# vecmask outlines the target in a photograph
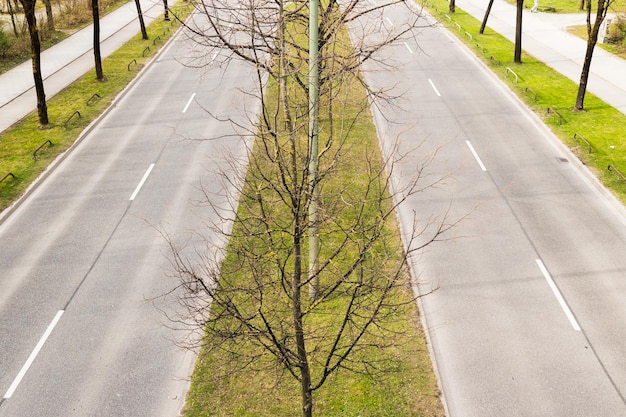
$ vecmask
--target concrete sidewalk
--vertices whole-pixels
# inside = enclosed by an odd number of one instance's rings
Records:
[[[565,27],[586,24],[586,14],[577,14],[531,13],[525,9],[523,17],[523,30],[522,49],[578,84],[580,79],[586,48],[586,41],[568,33]],[[596,46],[593,57],[587,91],[592,93],[626,115],[626,60],[617,57]],[[502,0],[495,0],[487,24],[487,28],[497,32],[514,42],[515,33],[516,7]],[[483,17],[489,0],[457,0],[456,5],[480,21]]]
[[[46,97],[48,100],[94,67],[93,46],[93,26],[91,25],[72,35],[65,40],[43,52],[41,60]],[[36,109],[36,97],[32,72],[32,65],[30,60],[3,74],[0,77],[0,133]],[[103,59],[116,50],[140,32],[140,28],[137,16],[137,11],[134,2],[130,2],[101,18],[101,54]],[[163,3],[159,0],[141,0],[142,11],[146,25],[161,17],[163,12]]]

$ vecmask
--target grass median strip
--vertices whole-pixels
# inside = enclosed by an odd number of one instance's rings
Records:
[[[176,20],[166,21],[158,20],[148,26],[149,40],[142,40],[140,33],[126,44],[103,61],[103,65],[106,81],[97,81],[93,70],[48,101],[50,125],[44,128],[40,128],[36,114],[32,114],[0,135],[0,179],[6,177],[0,184],[0,210],[4,209],[17,199],[57,156],[68,149],[79,137],[84,129],[109,107],[114,98],[136,77],[143,65],[151,59],[179,25]],[[191,6],[186,3],[172,7],[173,12],[183,20],[191,10]]]
[[[626,203],[626,182],[619,173],[626,173],[626,116],[587,91],[585,102],[586,111],[575,111],[574,107],[578,85],[566,77],[528,54],[523,54],[522,64],[513,64],[514,44],[487,26],[484,34],[479,34],[480,22],[458,7],[453,15],[447,14],[448,4],[446,0],[429,0],[426,7],[436,18],[473,51],[531,109],[535,112],[563,143],[571,149],[577,156],[600,180],[609,189],[624,203]],[[471,39],[463,34],[467,32],[472,35]]]
[[[238,194],[238,205],[224,261],[216,267],[208,260],[179,269],[181,281],[189,284],[186,296],[195,297],[188,314],[197,317],[197,305],[210,306],[200,314],[207,319],[195,324],[205,332],[186,404],[185,416],[284,416],[307,415],[302,393],[311,390],[313,416],[443,416],[444,412],[414,298],[385,168],[393,169],[391,161],[383,161],[366,91],[356,69],[351,68],[353,50],[346,32],[334,11],[327,11],[323,26],[332,28],[333,35],[321,50],[321,78],[329,77],[321,88],[319,128],[321,147],[319,169],[314,180],[320,190],[318,214],[320,244],[318,293],[314,298],[301,295],[308,289],[306,268],[310,227],[309,192],[308,92],[291,72],[298,68],[305,78],[308,61],[296,44],[306,45],[306,13],[286,18],[276,38],[287,38],[294,43],[274,51],[274,69],[264,90],[263,108],[247,167],[245,182]],[[214,291],[197,289],[198,282],[216,282]]]
[[[372,364],[372,372],[356,372],[345,369],[333,374],[315,394],[315,416],[444,416],[425,338],[421,330],[417,308],[414,302],[408,272],[404,269],[403,284],[387,303],[399,306],[394,319],[385,322],[392,339],[381,340],[374,336],[363,343],[368,347],[355,352],[348,366],[358,368],[359,363]],[[206,338],[198,359],[187,401],[185,416],[296,416],[300,407],[299,385],[268,352],[251,343],[232,342],[225,348],[222,340],[210,333]],[[324,188],[329,199],[347,195],[342,191],[349,183],[349,196],[365,196],[377,202],[374,194],[383,193],[383,189],[366,191],[374,185],[363,172],[367,165],[382,166],[376,131],[369,111],[362,111],[369,107],[364,88],[356,82],[342,81],[339,96],[347,97],[341,108],[343,113],[342,124],[354,126],[346,138],[342,153],[334,163],[335,168],[325,181]],[[244,290],[255,283],[258,278],[253,270],[274,253],[272,247],[264,247],[263,233],[251,233],[236,222],[221,271],[219,291],[233,292],[234,297],[244,297],[237,304],[237,311],[254,316],[257,299],[256,288]],[[239,206],[239,218],[289,219],[290,214],[278,203],[271,205],[272,214],[255,212],[254,189],[268,189],[258,179],[271,177],[270,172],[277,169],[267,158],[266,148],[271,145],[257,138]],[[319,306],[311,305],[307,323],[315,334],[307,333],[308,341],[323,337],[332,342],[335,327],[341,324],[347,301],[339,297],[332,301],[322,301]],[[401,269],[402,249],[399,232],[394,222],[387,222],[384,241],[367,252],[375,260],[379,251],[397,254],[391,257],[381,256],[385,271],[391,276],[395,270]],[[284,299],[273,294],[282,290],[276,279],[273,290],[264,289],[263,306],[280,304]],[[349,252],[333,259],[334,271],[347,267],[353,262],[355,253]],[[246,267],[240,267],[240,257],[252,247],[259,260]],[[333,251],[335,233],[322,227],[326,251]],[[274,102],[278,86],[271,82],[265,92],[266,102]],[[241,362],[247,362],[248,358],[255,358],[252,368],[241,369]],[[211,314],[222,317],[220,308],[213,305]],[[372,204],[365,200],[354,204],[355,208]],[[267,195],[264,200],[281,200],[275,195]],[[289,308],[284,312],[272,310],[276,315],[289,314]],[[280,275],[278,271],[267,271],[267,276]],[[318,329],[327,329],[325,336],[318,335]],[[326,205],[332,206],[341,202],[325,201]],[[345,223],[350,224],[354,218],[346,218]],[[270,320],[282,320],[272,314]],[[343,213],[339,217],[356,215]],[[376,218],[375,211],[368,218]],[[230,328],[229,320],[223,327]]]

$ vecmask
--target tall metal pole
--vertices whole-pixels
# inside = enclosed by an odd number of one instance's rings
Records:
[[[315,277],[318,268],[319,246],[318,201],[318,195],[319,191],[316,183],[318,172],[318,128],[319,106],[319,82],[318,41],[318,18],[319,0],[309,0],[309,70],[308,79],[309,93],[308,97],[309,117],[309,182],[311,186],[311,199],[309,207],[309,267],[308,271],[309,283],[309,298],[313,300],[317,299],[319,291],[319,277]]]

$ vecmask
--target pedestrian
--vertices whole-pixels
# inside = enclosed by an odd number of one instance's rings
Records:
[[[532,12],[530,13],[536,13],[538,10],[539,0],[534,0],[534,4],[530,11]]]

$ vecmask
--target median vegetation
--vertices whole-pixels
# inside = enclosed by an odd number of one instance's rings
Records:
[[[207,2],[207,20],[220,16],[200,42],[211,47],[238,52],[257,69],[258,90],[263,89],[261,115],[249,115],[254,124],[255,141],[245,165],[231,159],[229,166],[238,165],[237,174],[222,173],[236,190],[229,195],[238,205],[216,208],[221,223],[210,226],[229,240],[223,259],[212,234],[196,246],[213,255],[192,258],[183,247],[172,246],[173,265],[180,283],[179,299],[188,307],[184,322],[204,336],[187,400],[185,416],[388,416],[399,417],[444,415],[425,337],[422,333],[405,251],[396,219],[396,203],[432,185],[417,174],[413,181],[407,173],[393,190],[387,173],[393,172],[397,155],[382,157],[370,109],[370,98],[378,92],[367,91],[357,63],[370,58],[372,53],[393,41],[388,33],[358,49],[352,48],[344,23],[352,17],[341,13],[337,2],[320,2],[319,49],[319,83],[309,83],[308,11],[306,3],[278,4],[272,15],[249,7],[225,14],[218,3]],[[403,232],[411,252],[430,244],[449,229],[451,221],[421,211]],[[418,169],[427,157],[416,151],[412,156]],[[214,208],[219,195],[208,194],[204,203]],[[318,135],[311,135],[310,120],[318,121]],[[318,98],[321,117],[310,116]],[[232,229],[223,229],[223,218],[233,219]],[[258,47],[249,53],[244,47],[253,41]],[[349,10],[357,5],[357,0],[341,5]],[[311,159],[320,159],[316,169],[311,168]],[[313,136],[318,136],[319,151],[315,149]],[[374,17],[367,22],[373,26],[380,20]],[[252,40],[240,34],[252,33]],[[310,91],[320,91],[313,99]],[[319,236],[319,246],[311,243]]]
[[[323,238],[322,263],[328,263],[320,277],[323,296],[315,301],[303,299],[305,336],[314,385],[325,371],[325,355],[331,364],[347,358],[314,393],[313,414],[317,416],[378,416],[383,417],[444,416],[437,381],[432,369],[429,352],[421,326],[398,228],[396,223],[377,137],[364,87],[357,80],[346,77],[335,91],[342,104],[335,104],[343,122],[332,127],[324,117],[319,123],[337,131],[336,137],[347,135],[332,148],[341,148],[324,178],[324,212],[333,219],[326,219],[320,231]],[[187,296],[207,301],[191,302],[193,314],[197,314],[198,305],[210,305],[210,313],[204,312],[200,327],[208,326],[196,365],[184,415],[188,417],[215,416],[295,416],[301,407],[300,384],[290,373],[299,373],[286,351],[296,351],[291,320],[293,297],[291,288],[293,263],[290,227],[295,207],[288,208],[283,202],[290,202],[293,196],[268,185],[268,180],[280,185],[281,176],[293,177],[271,157],[286,152],[267,137],[259,135],[254,146],[225,260],[212,274],[206,263],[196,268],[188,264],[178,270],[186,286],[198,287],[197,281],[210,282],[214,274],[219,283],[216,291],[196,291]],[[265,103],[277,103],[279,85],[270,81],[265,93]],[[306,135],[293,148],[306,150]],[[385,306],[376,313],[371,309],[381,300]],[[281,113],[274,107],[267,110],[267,115]],[[339,134],[346,126],[351,126],[348,133]],[[362,340],[352,341],[362,330]],[[370,319],[373,324],[365,330]]]
[[[150,40],[142,40],[140,34],[102,62],[106,78],[104,82],[96,80],[95,71],[91,71],[69,87],[48,100],[48,106],[50,125],[44,129],[40,128],[37,115],[32,114],[0,135],[0,179],[5,178],[0,184],[0,210],[4,209],[19,197],[36,178],[43,173],[54,159],[74,144],[86,127],[105,111],[116,97],[137,75],[145,63],[149,61],[171,36],[180,25],[177,20],[167,21],[157,20],[148,27]],[[190,5],[186,3],[172,7],[175,14],[184,18],[191,10]]]
[[[428,0],[426,7],[434,16],[473,51],[528,107],[534,111],[555,134],[600,180],[609,189],[624,203],[626,203],[626,125],[626,116],[597,97],[587,91],[585,102],[585,111],[574,110],[578,85],[564,76],[528,54],[523,55],[522,64],[514,64],[513,59],[514,44],[487,26],[483,34],[479,34],[480,22],[458,7],[453,15],[448,14],[448,4],[446,0]]]

